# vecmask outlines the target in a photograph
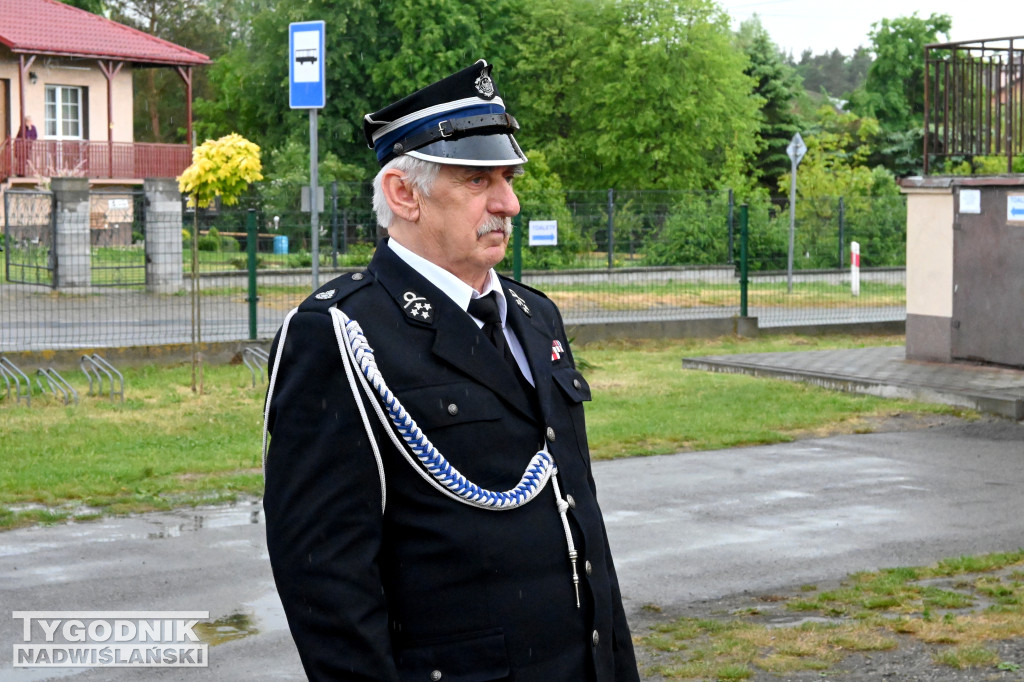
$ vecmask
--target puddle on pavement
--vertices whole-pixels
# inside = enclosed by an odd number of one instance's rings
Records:
[[[123,517],[108,517],[82,522],[70,522],[48,526],[33,526],[7,531],[0,535],[0,558],[29,553],[73,542],[80,543],[113,542],[142,539],[159,540],[180,537],[184,534],[203,530],[248,525],[258,525],[265,522],[260,500],[245,500],[230,504],[205,506],[168,512],[154,512]]]
[[[260,633],[254,613],[235,613],[210,622],[201,622],[194,627],[194,631],[201,640],[212,646],[217,646],[224,643]]]
[[[211,646],[215,646],[254,635],[287,629],[287,621],[279,597],[273,589],[256,600],[243,604],[238,611],[210,622],[203,622],[196,625],[195,631],[202,640]]]
[[[205,529],[222,528],[243,525],[256,525],[263,522],[262,505],[257,501],[250,501],[227,506],[217,506],[197,509],[195,513],[178,512],[177,516],[184,516],[185,520],[177,519],[165,521],[161,519],[154,522],[160,529],[147,534],[147,539],[155,540],[179,537],[184,533],[198,531]]]

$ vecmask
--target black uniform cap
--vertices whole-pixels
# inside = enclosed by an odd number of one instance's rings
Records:
[[[475,64],[428,86],[364,118],[364,132],[368,145],[375,150],[381,167],[402,153],[432,162],[456,165],[489,166],[518,165],[528,161],[511,133],[520,128],[515,119],[507,113],[491,74],[492,66],[479,59]]]

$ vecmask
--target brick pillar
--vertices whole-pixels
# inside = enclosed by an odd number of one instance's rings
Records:
[[[91,287],[91,264],[89,182],[87,178],[53,178],[50,184],[56,203],[54,219],[56,223],[55,240],[53,247],[54,261],[54,285],[56,290],[75,293],[88,291]]]
[[[144,179],[144,189],[146,200],[145,230],[146,279],[148,293],[171,294],[183,291],[182,203],[177,183],[174,179]]]

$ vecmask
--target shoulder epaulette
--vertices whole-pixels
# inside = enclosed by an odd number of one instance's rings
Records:
[[[299,307],[299,312],[321,312],[325,313],[332,307],[360,288],[372,282],[374,278],[366,271],[344,274],[323,285],[303,301]]]

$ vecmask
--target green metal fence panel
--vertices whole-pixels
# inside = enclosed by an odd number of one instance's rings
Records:
[[[764,327],[905,320],[905,202],[903,196],[800,199],[797,207],[793,282],[787,281],[789,203],[765,198],[735,198],[731,192],[625,191],[614,189],[564,192],[521,196],[522,282],[542,290],[559,305],[568,324],[734,317],[741,314],[737,201],[748,204],[748,313]],[[192,274],[191,231],[199,228],[197,268],[201,341],[243,341],[271,339],[286,313],[312,290],[310,220],[299,204],[299,187],[267,186],[258,187],[238,205],[182,210],[179,217],[151,218],[180,221],[182,242],[171,263],[180,261],[180,291],[154,292],[142,282],[120,287],[96,287],[85,295],[56,292],[49,281],[35,287],[12,281],[7,266],[0,280],[0,351],[189,343],[195,315],[189,297]],[[364,183],[339,183],[328,187],[318,236],[321,284],[339,274],[365,268],[382,233],[372,212],[372,189]],[[534,220],[555,220],[558,224],[557,246],[528,246],[529,223]],[[138,257],[151,225],[136,227],[133,219],[128,243],[101,247],[124,250],[124,258]],[[858,241],[862,255],[859,294],[853,295],[848,258],[852,241]],[[124,202],[119,196],[99,194],[92,200],[116,218]],[[5,235],[23,234],[30,219],[7,219]],[[512,248],[498,270],[513,275]],[[150,276],[136,269],[120,271],[121,278]],[[255,294],[249,290],[250,265],[255,273]]]

